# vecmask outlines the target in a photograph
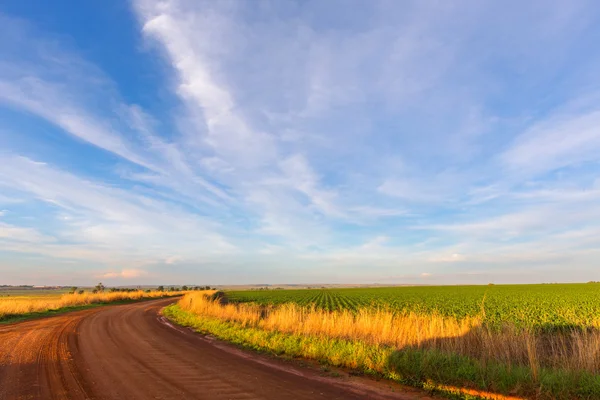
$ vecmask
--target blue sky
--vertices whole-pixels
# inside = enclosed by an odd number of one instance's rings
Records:
[[[577,281],[600,280],[600,8],[595,1],[546,2],[302,1],[178,1],[26,2],[8,0],[0,9],[0,283],[87,284],[101,280],[107,284],[178,282],[197,283],[365,282],[433,284]]]

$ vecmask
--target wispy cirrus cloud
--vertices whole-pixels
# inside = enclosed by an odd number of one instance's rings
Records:
[[[30,228],[13,228],[4,235],[4,239],[29,238],[30,246],[10,247],[14,251],[32,252],[65,258],[84,259],[92,257],[97,261],[140,264],[152,262],[158,263],[176,251],[198,259],[235,251],[235,247],[218,232],[219,226],[174,204],[133,191],[127,191],[84,179],[45,164],[21,157],[0,157],[4,167],[0,172],[0,187],[11,187],[49,211],[48,216],[38,216],[38,224],[51,225],[55,233],[54,243],[40,240],[40,235]]]
[[[600,151],[600,108],[587,112],[560,113],[533,125],[515,139],[514,143],[502,154],[501,160],[510,169],[519,173],[534,174],[547,173],[562,168],[577,166],[587,162],[597,164]]]
[[[594,50],[598,31],[597,5],[583,0],[549,6],[541,1],[511,7],[483,4],[366,3],[340,14],[334,3],[265,1],[258,7],[243,2],[133,0],[128,18],[114,24],[134,45],[125,54],[144,85],[132,83],[120,70],[80,32],[51,32],[33,16],[0,16],[6,34],[0,40],[0,117],[6,122],[0,130],[0,209],[8,208],[0,228],[0,250],[15,260],[34,256],[65,268],[89,262],[87,276],[149,281],[169,271],[186,279],[203,276],[230,282],[233,275],[256,281],[400,279],[420,281],[516,279],[515,263],[532,269],[530,280],[546,278],[535,269],[546,263],[560,277],[566,263],[578,265],[579,276],[592,279],[598,224],[599,157],[598,102],[600,56]],[[140,270],[149,272],[135,277],[125,272]]]
[[[15,226],[8,224],[0,223],[0,240],[8,241],[13,242],[17,242],[36,243],[45,243],[54,241],[54,238],[44,235],[40,233],[34,229]]]

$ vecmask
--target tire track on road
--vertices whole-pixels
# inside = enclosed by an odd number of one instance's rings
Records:
[[[393,393],[386,385],[363,384],[358,378],[347,381],[319,376],[318,371],[297,368],[270,358],[243,351],[221,342],[214,342],[185,329],[173,328],[162,322],[158,314],[161,308],[173,302],[172,298],[123,305],[102,307],[42,319],[0,326],[0,400],[40,399],[99,400],[128,399],[198,399],[202,400],[225,399],[247,400],[370,399],[430,399],[420,392]]]

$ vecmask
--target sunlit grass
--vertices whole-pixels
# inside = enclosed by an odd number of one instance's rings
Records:
[[[329,311],[289,303],[276,306],[266,306],[252,303],[236,304],[223,304],[200,293],[189,293],[167,311],[176,321],[216,335],[224,339],[263,350],[322,360],[332,364],[379,373],[418,385],[433,381],[437,385],[461,386],[507,394],[522,395],[529,398],[600,398],[600,333],[593,329],[569,329],[550,333],[540,330],[507,324],[500,329],[486,327],[480,315],[459,319],[434,313],[420,314],[412,312],[396,313],[382,309],[360,309],[352,311]]]
[[[122,301],[158,298],[166,296],[180,295],[186,292],[172,292],[152,291],[148,292],[140,290],[129,292],[112,292],[73,294],[66,293],[55,296],[25,297],[4,297],[0,298],[0,321],[9,317],[18,316],[33,313],[42,313],[48,311],[87,305],[102,303],[108,303]]]

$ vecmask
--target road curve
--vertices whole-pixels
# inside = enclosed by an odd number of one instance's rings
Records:
[[[422,399],[429,398],[417,392],[393,393],[388,387],[366,384],[360,380],[325,378],[313,370],[293,367],[261,356],[257,356],[205,338],[188,330],[174,327],[162,320],[159,314],[160,309],[174,300],[164,299],[126,305],[102,307],[48,318],[0,326],[0,399],[194,399],[272,399],[299,400],[320,398],[325,399]]]

